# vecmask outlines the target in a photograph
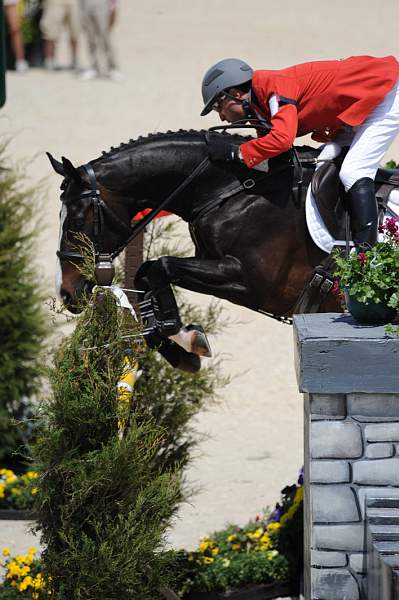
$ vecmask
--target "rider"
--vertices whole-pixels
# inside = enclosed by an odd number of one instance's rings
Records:
[[[268,164],[263,162],[290,149],[296,137],[311,133],[313,139],[326,144],[318,159],[324,160],[336,156],[341,145],[350,145],[349,150],[342,164],[339,175],[346,192],[353,239],[358,249],[373,246],[377,238],[377,210],[374,187],[374,179],[380,162],[399,130],[399,62],[392,56],[381,58],[358,56],[340,60],[310,62],[278,70],[254,70],[244,61],[232,58],[222,60],[208,69],[202,83],[203,108],[201,115],[206,115],[212,110],[218,112],[220,119],[231,123],[252,118],[260,120],[270,131],[258,130],[258,138],[238,145],[217,135],[209,139],[209,158],[214,161],[243,161],[250,169]]]

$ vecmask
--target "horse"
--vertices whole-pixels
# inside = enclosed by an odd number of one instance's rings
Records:
[[[207,158],[206,131],[181,130],[177,132],[158,133],[132,140],[108,151],[85,165],[76,168],[65,156],[60,163],[48,153],[54,171],[64,178],[62,184],[58,262],[58,291],[67,309],[77,312],[81,295],[90,292],[90,285],[78,268],[77,234],[84,234],[93,241],[97,254],[115,255],[123,248],[130,236],[132,219],[140,211],[159,208],[169,198],[168,210],[187,222],[195,248],[195,256],[187,258],[168,256],[144,262],[136,273],[135,286],[143,292],[140,296],[143,319],[151,334],[146,337],[148,345],[157,348],[173,366],[194,372],[200,368],[200,354],[208,354],[203,338],[197,337],[198,344],[183,348],[179,344],[179,332],[189,332],[191,327],[183,329],[171,284],[193,291],[214,296],[282,320],[291,317],[306,282],[328,255],[313,242],[306,225],[305,208],[306,189],[314,172],[318,150],[307,146],[296,148],[296,162],[291,151],[270,159],[266,174],[237,163],[211,163]],[[316,311],[342,312],[341,306],[335,295],[327,294]],[[239,144],[249,136],[213,132]],[[190,330],[200,335],[197,326]]]

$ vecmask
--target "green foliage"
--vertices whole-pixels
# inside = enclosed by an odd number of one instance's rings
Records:
[[[387,162],[384,167],[385,169],[396,170],[394,169],[399,169],[399,164],[394,161],[395,160],[391,160]]]
[[[29,398],[38,390],[41,372],[41,351],[47,330],[43,308],[43,293],[38,284],[38,278],[33,267],[34,253],[34,245],[40,209],[37,199],[40,189],[30,189],[26,187],[21,169],[10,168],[4,163],[4,145],[0,150],[0,159],[4,166],[0,170],[0,338],[1,342],[0,373],[0,464],[10,466],[14,465],[18,458],[12,454],[19,450],[24,454],[30,431],[28,419],[32,416],[32,404]]]
[[[193,583],[191,590],[223,592],[230,589],[238,589],[251,584],[255,584],[270,583],[278,581],[286,581],[288,572],[286,558],[275,551],[263,552],[238,553],[233,557],[229,558],[225,557],[216,557],[215,560],[207,565],[196,566],[192,573]],[[181,569],[187,568],[187,562],[182,562]],[[186,574],[190,575],[189,568]]]
[[[334,254],[337,267],[335,274],[338,278],[341,289],[350,289],[350,295],[362,303],[373,302],[377,304],[384,303],[393,308],[399,309],[399,238],[397,220],[389,219],[386,228],[384,225],[384,240],[377,243],[369,250],[359,253],[351,252],[347,259],[339,250]]]

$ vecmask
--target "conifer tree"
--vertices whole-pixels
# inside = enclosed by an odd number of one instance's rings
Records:
[[[47,329],[43,308],[43,295],[34,266],[36,229],[40,210],[37,200],[39,189],[28,189],[20,169],[9,167],[4,157],[5,146],[0,149],[0,242],[0,449],[0,464],[4,466],[16,467],[26,451],[25,447],[29,436],[29,427],[26,420],[32,413],[31,397],[39,388],[41,371],[41,352]]]

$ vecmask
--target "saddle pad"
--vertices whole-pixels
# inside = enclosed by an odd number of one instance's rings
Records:
[[[311,187],[309,184],[307,192],[305,208],[306,216],[306,220],[309,232],[314,242],[320,249],[329,254],[334,246],[342,245],[346,244],[345,240],[335,240],[330,234],[324,224],[317,207],[316,202],[312,193]],[[388,201],[388,210],[385,218],[394,216],[399,218],[399,190],[395,189],[390,193]]]

